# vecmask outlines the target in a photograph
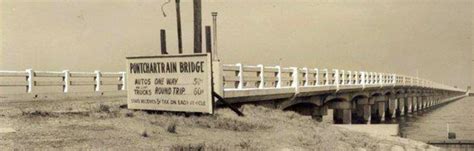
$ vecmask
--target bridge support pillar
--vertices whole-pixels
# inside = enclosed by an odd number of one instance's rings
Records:
[[[404,115],[405,111],[405,97],[398,97],[397,100],[398,100],[397,102],[398,104],[397,103],[396,116],[398,117]]]
[[[370,102],[369,103],[369,98],[358,98],[360,99],[356,100],[357,104],[356,103],[357,117],[353,118],[358,120],[353,122],[360,123],[364,123],[362,124],[370,123],[371,119],[372,110],[371,107],[372,106]]]
[[[350,102],[346,101],[342,101],[338,102],[334,102],[332,103],[332,107],[334,110],[334,123],[339,124],[351,124],[352,122],[352,105]]]
[[[420,101],[420,105],[419,110],[422,111],[425,109],[424,102],[425,104],[425,97],[421,96],[420,98],[419,96]]]
[[[380,101],[379,102],[375,102],[377,103],[378,115],[380,118],[380,122],[386,121],[385,120],[386,104],[386,102]]]
[[[424,109],[423,106],[424,100],[422,96],[420,96],[416,99],[418,99],[418,109],[416,110],[421,111]]]
[[[371,123],[371,117],[372,113],[371,110],[372,112],[371,106],[373,105],[369,104],[363,104],[363,118],[364,122],[368,124]]]
[[[326,105],[321,106],[315,107],[315,109],[312,115],[312,118],[315,120],[320,122],[323,121],[323,116],[327,115],[328,113],[328,106]]]
[[[418,106],[419,102],[418,103],[419,100],[417,99],[419,98],[415,96],[414,98],[413,96],[413,105],[412,112],[417,112],[418,108]]]
[[[437,96],[433,96],[432,99],[431,103],[432,105],[430,106],[434,107],[436,105],[435,102],[437,98],[435,97]]]
[[[428,109],[428,105],[429,97],[423,97],[423,99],[424,107],[423,107],[426,111]]]
[[[351,109],[341,109],[342,111],[342,124],[351,124],[352,120],[352,113]]]
[[[389,107],[385,104],[388,104],[388,100],[386,96],[375,96],[370,98],[370,102],[373,102],[373,104],[371,108],[371,114],[372,112],[371,121],[373,123],[377,123],[385,121],[385,116],[387,111],[387,107]]]
[[[327,123],[331,123],[331,124],[335,123],[334,118],[335,110],[333,109],[329,109],[328,107],[327,111],[327,115],[323,116],[322,118],[322,122]]]
[[[407,105],[406,103],[407,109],[406,107],[407,114],[410,113],[412,113],[413,109],[413,97],[409,96],[410,97],[406,97],[406,101]]]
[[[398,99],[394,96],[389,96],[388,99],[388,113],[387,117],[390,118],[395,118],[396,116],[396,112],[398,101]]]
[[[430,108],[432,108],[434,106],[434,102],[433,104],[435,97],[434,96],[430,96],[429,103]]]
[[[418,104],[418,111],[422,111],[424,108],[424,103],[425,101],[423,96],[418,97],[419,101],[418,102],[419,106]]]
[[[431,97],[428,97],[427,104],[428,102],[427,107],[429,108],[433,107],[432,106],[433,97],[429,96]]]

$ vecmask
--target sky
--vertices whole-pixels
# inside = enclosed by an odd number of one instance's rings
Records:
[[[218,54],[222,62],[226,64],[243,63],[253,65],[259,64],[319,68],[333,68],[351,70],[360,70],[402,74],[416,76],[464,88],[474,82],[474,76],[471,74],[474,54],[473,49],[473,3],[469,0],[287,0],[203,0],[203,25],[212,25],[211,12],[218,12]],[[125,57],[130,56],[156,55],[160,54],[160,29],[165,29],[167,33],[168,52],[177,54],[176,15],[174,0],[163,6],[166,18],[161,10],[161,5],[169,0],[0,0],[0,70],[23,70],[27,69],[60,71],[66,69],[73,71],[125,71]],[[184,53],[193,53],[193,9],[191,0],[181,0]]]

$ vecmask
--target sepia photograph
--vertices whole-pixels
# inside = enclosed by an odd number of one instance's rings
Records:
[[[474,83],[474,0],[0,0],[0,150],[148,150],[171,151],[232,151],[236,150],[295,151],[467,151],[474,150],[474,93],[470,90]]]

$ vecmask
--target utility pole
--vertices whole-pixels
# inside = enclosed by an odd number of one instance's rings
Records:
[[[194,53],[202,53],[202,33],[201,16],[201,0],[193,0],[194,16]]]
[[[212,42],[211,38],[212,40],[211,31],[211,26],[205,26],[205,34],[206,48],[206,52],[208,53],[212,53]],[[214,60],[213,58],[215,57],[211,58]]]
[[[166,46],[166,31],[163,29],[160,30],[161,47],[161,54],[168,54]]]
[[[211,13],[213,20],[213,60],[219,60],[218,54],[217,51],[217,15],[218,13],[217,12],[213,12]]]
[[[178,44],[178,48],[179,54],[182,54],[183,53],[182,46],[182,39],[181,22],[180,5],[180,0],[175,0],[176,6],[177,23],[177,28]]]

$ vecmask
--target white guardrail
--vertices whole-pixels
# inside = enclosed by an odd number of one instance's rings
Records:
[[[251,66],[239,64],[223,64],[221,71],[223,78],[224,92],[231,91],[265,89],[293,89],[297,92],[301,89],[323,87],[331,87],[337,91],[346,88],[361,88],[363,89],[373,87],[398,87],[402,86],[419,87],[450,91],[465,92],[465,90],[460,89],[416,77],[401,75],[390,73],[384,73],[360,71],[354,71],[333,69],[301,68],[293,67],[265,66],[261,65]],[[32,93],[34,87],[49,86],[63,86],[63,93],[67,93],[71,86],[75,86],[94,85],[94,91],[101,91],[101,85],[117,85],[118,90],[126,90],[126,85],[125,72],[102,72],[98,71],[90,72],[70,72],[69,70],[59,71],[35,71],[31,69],[23,71],[0,71],[0,77],[23,77],[27,80],[16,80],[0,81],[0,87],[26,87],[26,92]],[[62,81],[56,80],[41,80],[41,78],[61,77]],[[92,79],[85,82],[84,78]]]
[[[63,86],[63,92],[66,93],[69,91],[71,86],[94,86],[94,91],[101,91],[101,86],[106,85],[117,85],[117,90],[125,90],[126,86],[125,72],[102,72],[98,71],[90,72],[70,72],[69,70],[59,71],[35,71],[31,69],[27,69],[26,71],[0,71],[0,78],[3,77],[15,78],[16,77],[23,77],[27,80],[10,80],[6,81],[4,80],[0,81],[0,87],[26,87],[26,92],[31,93],[36,87],[47,86]],[[51,80],[51,78],[62,78],[62,80]]]

